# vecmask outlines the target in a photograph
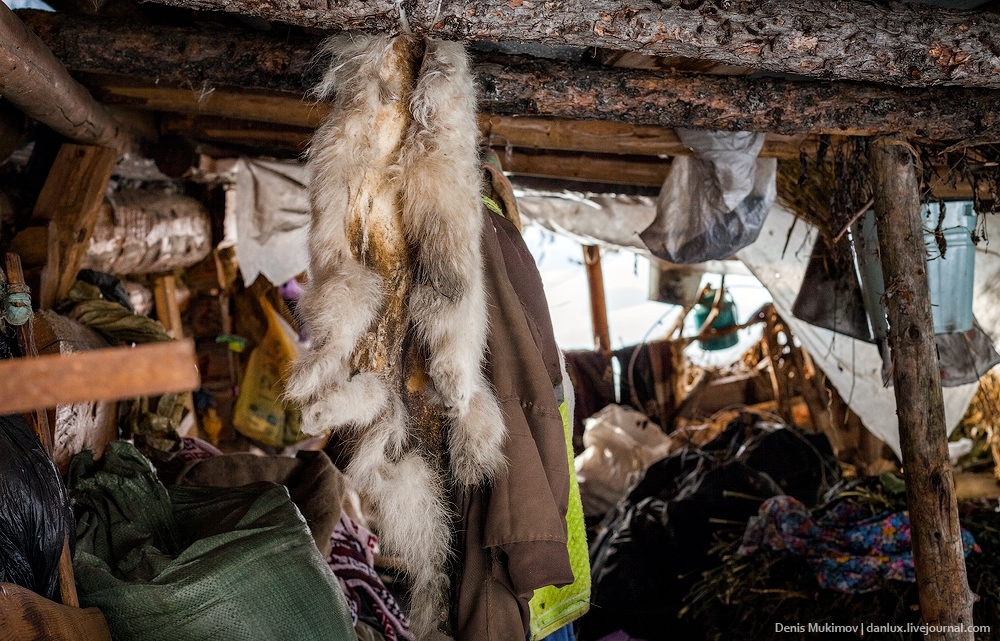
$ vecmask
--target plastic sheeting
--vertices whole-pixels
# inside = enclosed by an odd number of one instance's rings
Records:
[[[771,293],[775,307],[822,371],[870,431],[890,446],[901,459],[894,390],[883,386],[881,373],[882,361],[877,346],[810,325],[794,317],[791,310],[801,285],[817,234],[814,228],[780,207],[774,206],[756,242],[736,254]],[[949,434],[961,419],[978,386],[977,382],[943,389],[946,424]],[[995,307],[986,300],[996,301],[1000,291],[1000,254],[993,253],[990,264],[979,267],[981,252],[977,251],[977,291],[985,284],[981,279],[991,272],[994,278],[995,293],[991,296],[974,298],[974,310],[978,316],[981,307]],[[983,316],[983,327],[994,341],[1000,329],[1000,313],[994,309],[990,319]],[[787,241],[787,250],[782,254]]]
[[[583,439],[586,450],[576,458],[575,465],[585,515],[589,517],[603,516],[618,502],[651,464],[667,455],[670,447],[670,438],[662,432],[661,428],[640,412],[612,403],[587,420]]]
[[[247,285],[252,284],[261,273],[273,284],[281,285],[306,270],[308,263],[308,233],[310,226],[310,205],[308,193],[309,174],[305,166],[297,162],[270,162],[241,158],[235,167],[237,244],[236,253],[243,279]]]
[[[640,237],[640,233],[653,222],[655,215],[655,199],[644,196],[591,195],[575,192],[566,192],[559,194],[542,193],[529,190],[516,190],[519,213],[548,230],[568,236],[582,244],[607,244],[648,253],[646,246]]]
[[[751,132],[723,132],[677,129],[677,133],[683,143],[694,152],[692,156],[680,156],[674,159],[656,203],[657,219],[639,236],[652,253],[663,260],[679,264],[688,264],[727,258],[756,239],[776,197],[776,158],[757,159],[764,142],[764,134]]]
[[[50,599],[58,599],[58,563],[66,536],[71,530],[73,521],[68,499],[61,480],[52,462],[43,449],[36,435],[20,415],[0,416],[0,512],[3,516],[0,520],[0,582],[17,584]]]

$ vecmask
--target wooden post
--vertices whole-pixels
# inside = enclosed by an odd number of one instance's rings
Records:
[[[610,334],[606,306],[606,302],[601,263],[600,247],[587,245],[583,246],[584,260],[589,288],[589,296],[593,331],[596,349],[600,351],[611,352]]]
[[[784,421],[790,425],[794,424],[791,406],[791,395],[789,383],[790,358],[784,356],[782,348],[777,339],[779,328],[782,322],[773,306],[768,306],[765,313],[765,326],[762,340],[765,353],[769,360],[769,372],[778,412]],[[791,337],[786,333],[786,337],[790,341]]]
[[[961,537],[953,475],[949,463],[943,401],[933,327],[920,208],[919,187],[915,163],[916,153],[905,141],[894,136],[874,139],[870,153],[871,176],[874,190],[874,203],[889,325],[889,340],[893,362],[893,378],[910,519],[913,551],[922,621],[929,626],[971,626],[973,597],[968,584]],[[928,640],[973,641],[973,632],[938,632],[926,634]]]
[[[63,605],[79,608],[79,601],[75,585],[68,533],[64,537],[64,543],[58,564],[60,594]],[[32,427],[49,457],[53,458],[54,448],[54,434],[49,422],[47,413],[42,406],[31,410]],[[34,336],[32,319],[29,317],[28,321],[17,328],[17,339],[23,358],[37,358],[38,354]],[[23,273],[19,255],[7,252],[6,261],[8,287],[25,288]]]

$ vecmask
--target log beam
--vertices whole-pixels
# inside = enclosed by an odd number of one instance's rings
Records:
[[[374,0],[331,0],[323,2],[291,0],[155,0],[163,4],[192,9],[229,12],[334,32],[374,31],[399,32],[404,22],[413,30],[445,39],[515,41],[562,46],[595,47],[654,55],[708,59],[725,64],[826,79],[841,79],[913,86],[944,84],[1000,88],[1000,16],[986,11],[956,12],[916,4],[876,3],[854,0],[827,2],[820,7],[807,0],[764,0],[757,2],[719,2],[663,0],[565,0],[561,2],[490,0],[471,5],[463,0]]]
[[[106,108],[97,103],[81,85],[71,78],[66,69],[39,38],[29,30],[5,4],[0,3],[0,94],[27,115],[79,143],[101,146],[123,151],[131,144],[129,136]]]
[[[479,83],[479,110],[491,115],[610,121],[642,126],[764,131],[789,135],[829,133],[853,135],[902,134],[912,138],[946,140],[1000,134],[996,91],[955,88],[903,89],[852,82],[800,82],[775,78],[676,75],[662,70],[626,69],[511,56],[475,55],[473,67]],[[318,80],[322,65],[309,65],[321,39],[317,36],[278,37],[229,29],[223,34],[213,29],[134,24],[100,18],[20,11],[26,21],[73,72],[112,74],[150,80],[147,87],[99,78],[85,81],[106,101],[172,111],[171,105],[183,104],[197,113],[310,126],[322,120],[329,108],[301,98]],[[238,99],[225,97],[227,87],[254,90]]]
[[[971,626],[973,597],[967,579],[953,475],[949,462],[943,400],[934,335],[924,242],[920,215],[921,203],[914,151],[903,139],[882,137],[872,143],[870,159],[881,263],[885,282],[894,385],[914,558],[922,622],[931,626]],[[973,641],[972,631],[960,633],[927,633],[928,640]]]

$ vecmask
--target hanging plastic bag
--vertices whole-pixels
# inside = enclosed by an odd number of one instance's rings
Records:
[[[298,336],[292,327],[278,315],[270,303],[265,298],[259,298],[267,319],[268,328],[261,342],[252,352],[240,388],[240,392],[233,414],[233,426],[242,434],[261,443],[277,447],[294,444],[308,437],[300,431],[300,408],[284,395],[291,362],[298,357],[300,346]]]
[[[676,129],[683,144],[693,150],[693,155],[675,157],[657,200],[657,215],[651,225],[639,235],[653,255],[672,263],[687,264],[729,258],[738,250],[755,241],[775,200],[777,163],[775,158],[758,159],[758,155],[764,143],[764,134],[749,132],[722,132]]]

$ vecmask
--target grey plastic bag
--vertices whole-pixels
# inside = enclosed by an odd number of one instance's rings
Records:
[[[689,264],[732,257],[735,252],[755,241],[776,198],[776,158],[758,159],[764,140],[764,134],[751,132],[720,132],[676,129],[681,141],[694,152],[692,156],[675,157],[657,200],[655,220],[640,235],[649,250],[659,258],[677,264]]]

